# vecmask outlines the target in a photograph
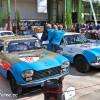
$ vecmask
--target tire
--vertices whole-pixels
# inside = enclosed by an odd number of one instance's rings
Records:
[[[80,56],[76,58],[75,61],[75,66],[77,70],[78,71],[82,73],[85,73],[89,71],[90,67],[89,63],[88,62],[85,58],[86,57]]]
[[[63,81],[64,79],[64,77],[59,78],[60,81]]]
[[[22,87],[19,85],[17,83],[13,75],[11,74],[10,73],[9,81],[12,93],[15,94],[20,95],[22,92]]]

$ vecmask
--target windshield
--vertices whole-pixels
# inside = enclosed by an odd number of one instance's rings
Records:
[[[37,40],[29,39],[31,40],[18,40],[10,41],[6,41],[6,49],[7,53],[16,52],[24,51],[28,51],[36,49],[40,49],[41,47],[40,42]]]
[[[64,40],[67,45],[76,44],[80,44],[88,42],[87,41],[86,37],[82,34],[74,34],[72,35],[66,35],[64,38]]]
[[[10,35],[15,35],[11,32],[4,32],[0,33],[1,36]]]

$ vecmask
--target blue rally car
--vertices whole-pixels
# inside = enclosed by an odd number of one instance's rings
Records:
[[[41,49],[41,46],[39,42],[36,38],[32,37],[28,37],[18,36],[15,37],[13,36],[9,37],[4,37],[0,38],[0,73],[4,75],[7,79],[9,79],[10,84],[12,92],[15,94],[21,94],[24,87],[30,87],[34,86],[41,85],[45,82],[44,81],[51,79],[58,79],[62,80],[66,74],[67,75],[69,72],[69,66],[70,64],[68,59],[63,56],[60,55],[46,50],[45,49]]]
[[[89,70],[91,66],[95,68],[99,68],[100,66],[100,44],[94,43],[90,43],[83,34],[77,33],[72,33],[69,32],[65,33],[65,34],[63,38],[63,40],[60,46],[61,52],[60,50],[60,54],[61,54],[67,58],[68,58],[71,63],[74,63],[75,66],[78,71],[84,73],[88,71],[89,71]]]

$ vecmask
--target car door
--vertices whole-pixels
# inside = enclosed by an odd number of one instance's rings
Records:
[[[71,63],[73,63],[73,58],[74,60],[75,55],[80,54],[84,51],[83,50],[81,47],[81,44],[74,44],[74,40],[72,38],[71,41],[67,39],[67,42],[65,38],[63,38],[64,40],[62,41],[64,41],[60,46],[62,49],[63,50],[59,53],[61,54],[70,60]]]
[[[75,55],[75,47],[74,49],[75,45],[73,44],[69,44],[73,42],[69,40],[70,41],[66,41],[65,37],[64,36],[63,41],[60,46],[62,49],[63,50],[59,53],[61,54],[71,61],[72,63],[73,61],[73,59]]]

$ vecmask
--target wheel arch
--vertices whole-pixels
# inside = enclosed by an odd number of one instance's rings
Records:
[[[7,70],[7,78],[9,81],[10,75],[13,75],[11,71],[9,70]]]
[[[12,74],[10,70],[7,70],[7,79],[9,80],[10,75]]]
[[[75,56],[73,60],[73,63],[75,63],[76,58],[82,56],[80,57],[84,57],[87,61],[89,63],[85,56],[80,54],[79,54],[75,55]]]

